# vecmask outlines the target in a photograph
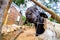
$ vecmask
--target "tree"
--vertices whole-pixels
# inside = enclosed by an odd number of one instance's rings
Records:
[[[12,2],[12,0],[8,0],[8,4],[6,4],[6,7],[4,13],[2,25],[5,25],[7,20],[8,15],[8,11]]]
[[[2,40],[2,34],[1,36],[2,27],[5,22],[8,11],[9,8],[12,1],[13,0],[0,0],[0,15],[1,13],[0,18],[0,40]],[[3,16],[4,14],[4,18]],[[2,6],[3,6],[3,7],[2,8]],[[1,18],[2,18],[2,19],[1,20]]]
[[[21,5],[19,4],[24,4],[24,0],[13,0],[13,2],[19,6]]]
[[[46,11],[51,14],[51,17],[59,22],[60,22],[60,17],[53,11],[42,4],[36,1],[37,0],[32,0],[34,3]]]

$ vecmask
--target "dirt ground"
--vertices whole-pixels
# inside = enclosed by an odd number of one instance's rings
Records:
[[[3,39],[1,40],[38,40],[36,36],[35,35],[35,28],[34,27],[30,28],[32,27],[27,27],[26,29],[26,27],[22,29],[24,31],[20,32],[22,30],[18,30],[14,32],[8,33],[7,35],[3,36]]]
[[[33,28],[26,28],[23,33],[22,33],[18,36],[16,40],[38,40],[36,36],[35,35],[35,29]]]

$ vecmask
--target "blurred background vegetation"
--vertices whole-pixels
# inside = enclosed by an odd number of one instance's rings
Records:
[[[13,0],[13,2],[19,6],[21,5],[19,4],[24,4],[24,0]]]
[[[60,9],[59,3],[60,3],[60,0],[37,0],[38,2],[40,2],[43,4],[47,7],[55,11],[57,15],[60,15],[60,10],[59,9]],[[23,8],[21,11],[22,13],[24,13],[24,11],[26,11],[28,5],[30,5],[30,4],[28,4],[28,2],[32,2],[30,0],[13,0],[14,3],[20,7],[21,3]],[[53,18],[48,18],[49,20],[57,23],[60,23],[55,20]],[[26,17],[25,16],[22,16],[22,19],[24,21],[26,20]],[[28,25],[30,24],[28,23]],[[27,4],[28,4],[28,5]],[[32,4],[33,5],[33,4]],[[24,5],[24,6],[23,6]],[[44,11],[45,12],[45,11]]]

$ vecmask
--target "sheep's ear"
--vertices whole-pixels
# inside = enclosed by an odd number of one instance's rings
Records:
[[[40,11],[40,16],[45,18],[49,18],[48,17],[45,13],[41,12]]]

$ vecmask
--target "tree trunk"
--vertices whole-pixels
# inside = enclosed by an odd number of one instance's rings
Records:
[[[9,7],[11,3],[10,1],[12,0],[0,0],[0,40],[2,40],[2,36],[1,33],[2,27],[7,15]],[[4,15],[6,16],[3,16]]]
[[[8,15],[8,11],[12,2],[12,0],[9,0],[6,6],[4,13],[3,21],[3,25],[5,25],[7,23]]]
[[[8,0],[0,0],[0,40],[2,40],[2,35],[1,34],[3,23],[3,18],[5,21],[6,15],[8,12],[9,7],[10,3],[11,0],[10,1]],[[2,16],[5,15],[4,17]],[[8,6],[7,7],[7,5],[8,5]],[[5,8],[6,8],[6,9],[5,10]]]
[[[51,14],[51,17],[59,22],[60,22],[60,17],[53,11],[45,6],[39,2],[35,1],[37,0],[32,0],[34,3],[43,9],[50,14]]]

